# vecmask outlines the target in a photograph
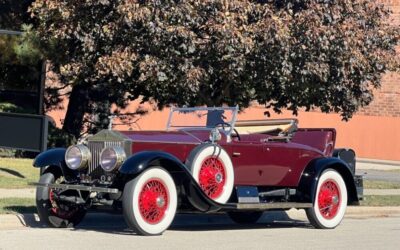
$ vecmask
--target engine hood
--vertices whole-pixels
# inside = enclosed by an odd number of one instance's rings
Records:
[[[196,130],[192,130],[190,131],[121,131],[119,132],[127,137],[134,142],[156,142],[177,143],[199,144],[209,139],[209,131],[201,130],[202,131]]]

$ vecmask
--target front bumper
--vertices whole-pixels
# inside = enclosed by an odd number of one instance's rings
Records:
[[[115,188],[111,188],[97,187],[81,185],[61,184],[40,183],[35,183],[37,182],[28,184],[39,187],[43,187],[59,189],[64,190],[76,190],[92,192],[104,193],[108,193],[115,194],[119,193],[119,190]]]

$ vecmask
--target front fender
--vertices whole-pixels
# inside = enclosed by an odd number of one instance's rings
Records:
[[[65,163],[65,158],[64,160],[66,149],[64,148],[54,148],[41,153],[36,157],[33,163],[33,166],[38,168],[42,168],[43,169],[42,173],[51,172],[53,172],[63,176],[67,179],[76,178],[77,174],[77,172],[72,170],[67,167]]]
[[[347,188],[348,196],[348,204],[353,205],[358,205],[359,203],[356,187],[352,173],[350,168],[347,163],[337,158],[330,157],[326,158],[320,158],[312,160],[307,166],[303,172],[301,176],[297,190],[299,199],[304,202],[312,202],[315,200],[318,181],[323,171],[327,169],[333,169],[337,171],[342,176]]]
[[[64,158],[66,150],[65,148],[54,148],[41,153],[36,157],[33,163],[33,166],[39,168],[48,167],[46,166],[54,165],[61,166],[61,163],[64,162]]]
[[[183,186],[181,192],[195,208],[201,211],[206,212],[216,211],[222,208],[228,207],[228,205],[220,204],[210,199],[202,190],[187,168],[179,159],[172,155],[161,151],[143,151],[133,155],[124,162],[119,171],[120,174],[123,175],[124,183],[135,177],[147,169],[153,166],[160,166],[167,170],[173,178],[177,186]]]

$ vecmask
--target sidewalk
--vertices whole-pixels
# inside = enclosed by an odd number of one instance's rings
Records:
[[[400,170],[400,162],[395,161],[377,160],[373,159],[357,158],[356,161],[356,169],[361,170],[381,170],[385,171],[390,170]]]
[[[36,190],[31,188],[27,188],[23,189],[0,189],[0,198],[35,198]]]
[[[364,195],[400,195],[400,189],[364,189]]]

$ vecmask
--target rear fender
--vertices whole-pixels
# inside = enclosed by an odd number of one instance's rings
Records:
[[[321,158],[315,159],[309,163],[303,172],[297,189],[298,193],[297,195],[299,200],[303,202],[314,202],[316,195],[316,191],[318,180],[324,170],[328,169],[334,169],[342,176],[347,188],[348,196],[348,205],[358,205],[359,203],[356,187],[352,173],[350,167],[343,161],[337,158],[330,157],[328,158]]]
[[[36,157],[33,163],[33,166],[42,169],[42,174],[45,173],[52,172],[53,174],[60,175],[64,176],[67,180],[76,179],[79,172],[74,171],[67,167],[65,160],[65,156],[66,148],[54,148],[56,149],[51,149],[41,153]]]
[[[217,211],[225,205],[217,203],[210,199],[208,197],[202,190],[187,168],[179,159],[172,155],[161,151],[143,151],[133,155],[124,162],[119,171],[124,184],[125,183],[134,178],[147,169],[153,166],[160,166],[169,172],[173,178],[180,194],[188,199],[189,202],[197,209],[203,212]]]

